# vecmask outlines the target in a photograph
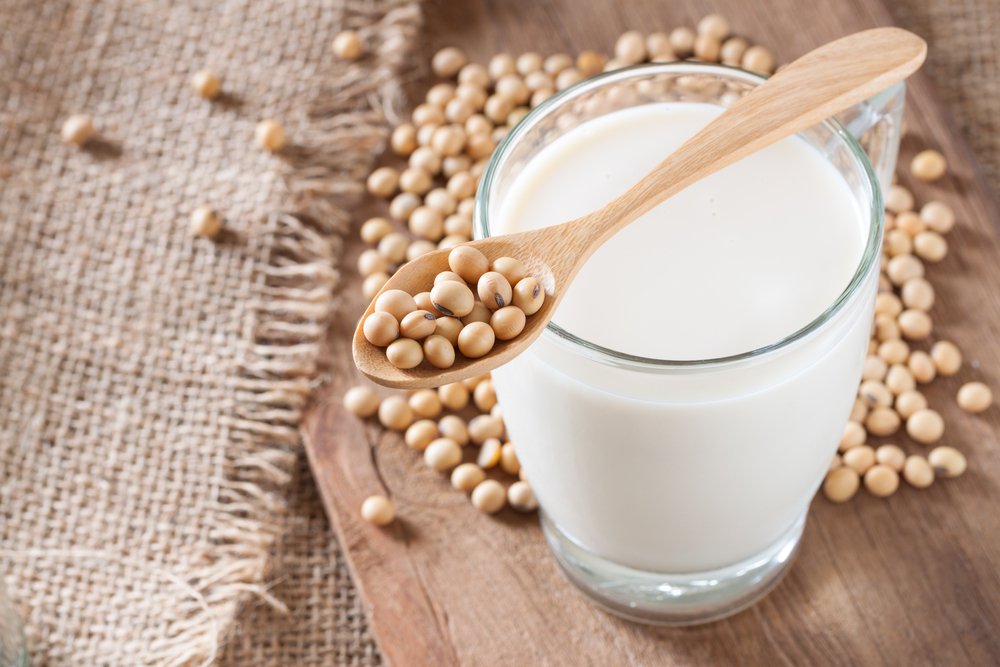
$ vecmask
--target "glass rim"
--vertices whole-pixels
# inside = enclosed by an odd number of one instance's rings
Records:
[[[816,125],[823,126],[844,143],[867,180],[871,193],[868,232],[863,253],[851,280],[830,306],[806,325],[778,340],[745,352],[713,358],[685,360],[660,359],[627,353],[591,342],[550,321],[542,335],[552,335],[559,342],[601,363],[645,371],[693,369],[728,365],[769,355],[786,348],[820,330],[837,315],[860,290],[870,272],[880,258],[879,247],[884,218],[881,187],[867,154],[855,138],[835,118],[829,118]],[[501,140],[489,161],[477,190],[474,212],[475,229],[481,239],[490,237],[488,209],[492,187],[499,171],[512,149],[523,136],[554,109],[596,87],[628,79],[642,73],[691,74],[707,74],[739,80],[758,86],[768,77],[725,65],[676,61],[667,63],[650,63],[630,66],[595,75],[554,94],[533,109]]]

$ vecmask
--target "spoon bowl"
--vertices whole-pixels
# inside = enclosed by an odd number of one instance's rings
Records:
[[[447,369],[438,369],[426,363],[415,368],[406,370],[397,368],[388,363],[384,349],[374,346],[365,338],[360,323],[355,332],[352,347],[355,364],[362,373],[374,381],[388,387],[409,389],[439,386],[488,372],[509,361],[540,335],[547,325],[565,290],[558,287],[565,281],[564,262],[551,266],[542,252],[527,254],[527,248],[548,248],[550,239],[556,238],[557,230],[565,225],[540,230],[492,237],[463,244],[479,249],[491,262],[499,257],[515,257],[524,263],[530,275],[538,279],[545,291],[546,297],[540,309],[526,320],[524,330],[515,338],[505,341],[497,340],[492,350],[481,359],[466,358],[457,351],[454,365]],[[426,291],[439,273],[450,270],[448,258],[451,248],[433,251],[402,265],[383,287],[369,305],[360,322],[374,311],[375,300],[386,290],[399,289],[412,293],[413,285],[425,286],[420,291]]]
[[[559,225],[465,243],[481,251],[491,261],[504,256],[519,259],[542,285],[547,296],[541,309],[527,318],[523,332],[509,341],[498,341],[488,354],[472,360],[456,352],[455,364],[447,369],[437,369],[426,363],[404,370],[392,365],[383,350],[365,339],[361,323],[374,311],[374,299],[359,323],[353,341],[354,361],[361,372],[379,384],[407,389],[439,386],[491,371],[519,354],[534,342],[548,324],[573,278],[594,251],[617,232],[684,188],[763,148],[818,123],[900,81],[920,67],[926,56],[926,44],[920,37],[899,28],[878,28],[849,35],[807,53],[743,96],[649,172],[640,181],[599,210]],[[437,274],[448,269],[448,250],[437,250],[403,265],[379,292],[397,288],[413,295],[430,289]]]

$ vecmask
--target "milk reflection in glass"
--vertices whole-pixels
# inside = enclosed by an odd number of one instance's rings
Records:
[[[717,372],[632,373],[589,358],[549,331],[525,354],[493,373],[510,435],[544,511],[566,534],[601,557],[644,571],[685,573],[722,567],[753,556],[773,543],[800,517],[824,475],[850,409],[868,337],[871,298],[866,298],[818,335],[806,337],[761,364],[751,360]],[[587,342],[626,354],[655,359],[704,360],[740,354],[775,343],[813,322],[839,298],[861,263],[869,220],[837,169],[805,140],[792,136],[688,188],[632,224],[595,253],[576,278],[554,317],[555,324]],[[521,169],[494,212],[494,234],[559,224],[598,208],[626,189],[722,110],[709,104],[656,103],[617,111],[586,122],[555,139]]]

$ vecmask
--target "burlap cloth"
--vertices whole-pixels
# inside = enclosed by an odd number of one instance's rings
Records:
[[[184,663],[211,659],[221,636],[218,659],[226,665],[375,665],[381,662],[339,547],[331,534],[307,467],[298,453],[294,426],[314,371],[315,349],[335,275],[327,270],[337,250],[327,233],[343,221],[335,197],[350,194],[382,133],[383,114],[377,111],[396,92],[390,79],[419,19],[411,5],[387,0],[332,4],[268,2],[233,8],[175,6],[171,11],[128,2],[47,4],[7,1],[0,10],[3,108],[0,145],[0,433],[0,569],[25,603],[36,653],[54,664]],[[995,185],[1000,183],[1000,65],[997,58],[1000,5],[993,0],[898,0],[890,4],[899,22],[930,39],[929,69]],[[248,143],[254,120],[264,116],[282,117],[302,146],[324,147],[323,155],[300,148],[283,161],[261,154]],[[383,45],[376,59],[348,68],[329,61],[327,41],[343,24],[367,27],[369,39]],[[80,109],[97,115],[109,141],[82,155],[59,146],[54,136],[61,118]],[[223,208],[233,237],[216,246],[191,240],[183,229],[186,212],[204,201]],[[236,98],[215,107],[191,98],[184,85],[190,71],[208,65],[224,74]]]
[[[25,613],[34,665],[205,665],[217,659],[238,611],[254,598],[282,605],[269,591],[271,555],[286,526],[282,511],[289,483],[300,474],[298,420],[316,375],[317,349],[334,302],[337,233],[348,221],[344,211],[385,137],[386,115],[399,95],[396,72],[413,58],[409,51],[421,18],[416,6],[403,0],[291,0],[140,2],[133,0],[4,0],[0,5],[0,573]],[[60,144],[59,127],[69,113],[93,114],[101,136],[82,150]],[[188,214],[205,203],[222,211],[226,233],[216,242],[195,238],[188,232]],[[329,51],[332,37],[346,27],[359,29],[371,53],[357,64],[341,63]],[[268,116],[282,120],[291,143],[280,156],[265,153],[253,141],[255,123]],[[198,98],[188,79],[204,67],[222,76],[225,95],[214,103]],[[353,605],[346,583],[334,593],[316,588],[314,610]],[[303,558],[326,569],[333,564],[321,539]],[[287,598],[299,614],[308,578],[299,577]],[[312,507],[298,495],[309,483],[299,479],[291,498],[296,518]],[[338,639],[337,645],[362,656],[368,648]],[[309,662],[307,653],[282,653],[285,662]],[[324,636],[320,652],[328,657],[336,632]]]

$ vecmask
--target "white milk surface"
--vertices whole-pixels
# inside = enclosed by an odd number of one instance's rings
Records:
[[[748,559],[778,540],[807,508],[833,455],[856,390],[868,337],[877,272],[870,273],[860,294],[818,333],[760,360],[695,372],[644,373],[596,361],[547,332],[529,351],[493,373],[511,440],[545,512],[567,534],[600,556],[631,567],[662,573],[700,572]],[[862,257],[868,219],[839,172],[801,138],[790,138],[732,165],[662,204],[607,243],[581,271],[553,319],[565,329],[591,342],[634,355],[675,360],[703,359],[742,353],[779,340],[805,326],[827,309],[848,285]],[[721,111],[712,105],[665,103],[618,111],[584,124],[553,141],[522,169],[500,203],[494,201],[495,231],[507,232],[559,223],[596,209],[621,192]]]
[[[561,326],[587,340],[609,348],[647,357],[680,360],[715,358],[745,352],[776,341],[808,324],[826,309],[847,286],[861,258],[866,231],[852,193],[838,171],[803,140],[793,137],[767,148],[684,190],[625,229],[600,249],[575,278],[554,320]],[[505,199],[499,227],[505,232],[556,225],[599,208],[624,191],[722,111],[714,105],[665,103],[630,108],[590,121],[556,140],[525,167]]]

